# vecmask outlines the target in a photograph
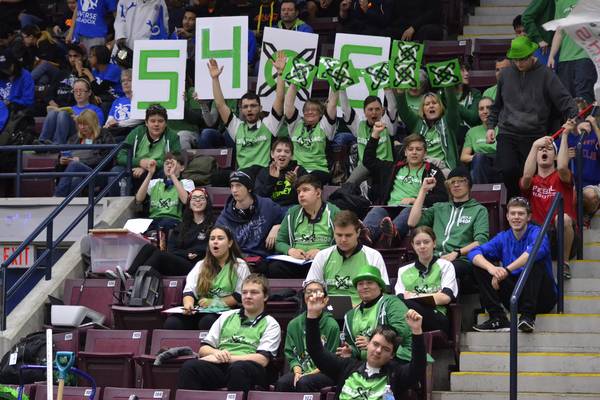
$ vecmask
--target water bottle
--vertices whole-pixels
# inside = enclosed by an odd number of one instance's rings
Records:
[[[118,183],[120,190],[120,196],[123,197],[127,196],[127,182],[125,178],[121,178]]]
[[[391,385],[387,385],[386,384],[384,393],[382,397],[382,400],[395,400],[395,398],[390,386]]]

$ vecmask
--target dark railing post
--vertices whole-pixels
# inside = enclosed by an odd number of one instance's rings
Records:
[[[51,271],[53,260],[53,220],[50,220],[46,228],[46,243],[48,252],[46,269],[45,278],[46,280],[50,280],[52,275]]]
[[[22,161],[22,152],[19,148],[19,150],[17,150],[17,169],[16,173],[17,173],[15,181],[15,191],[16,197],[21,197],[21,183]]]
[[[578,240],[575,240],[576,246],[577,259],[582,261],[583,257],[583,215],[584,211],[583,204],[583,189],[582,184],[583,166],[582,141],[584,136],[582,135],[576,146],[576,183],[575,188],[576,186],[577,222],[577,226]]]
[[[558,297],[557,312],[562,314],[564,311],[564,267],[565,255],[568,259],[568,255],[565,254],[564,243],[564,204],[561,200],[558,205],[557,220],[557,240],[558,244],[557,247],[557,269],[558,291]]]
[[[90,181],[88,187],[88,205],[89,209],[88,212],[88,219],[87,223],[88,227],[88,231],[94,227],[94,200],[95,182],[96,180],[94,176]]]

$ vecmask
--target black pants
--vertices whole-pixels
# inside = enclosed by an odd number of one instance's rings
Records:
[[[534,318],[536,314],[550,312],[556,304],[557,298],[553,281],[545,270],[545,265],[541,262],[537,262],[532,267],[530,274],[519,299],[518,310],[520,313]],[[519,276],[510,275],[500,283],[500,287],[498,291],[493,288],[491,283],[492,277],[487,271],[478,267],[473,268],[474,274],[479,286],[481,304],[487,311],[491,317],[501,317],[505,315],[502,304],[509,310],[510,308],[510,298]]]
[[[436,330],[440,330],[449,335],[449,321],[448,317],[435,309],[431,307],[423,305],[415,300],[411,299],[403,299],[404,302],[409,309],[413,309],[419,313],[423,317],[422,322],[422,328],[424,332],[427,332]]]
[[[184,363],[179,373],[178,389],[205,390],[213,390],[225,387],[229,390],[246,391],[253,389],[256,385],[265,386],[266,382],[266,369],[254,361],[239,361],[227,364],[215,364],[201,360],[190,360]]]
[[[164,329],[175,330],[209,330],[213,324],[218,318],[220,314],[206,313],[198,313],[193,315],[171,314],[166,320],[164,324]]]
[[[526,136],[521,136],[509,134],[504,134],[500,133],[497,137],[497,157],[496,155],[497,166],[502,175],[503,181],[507,189],[507,199],[520,195],[519,182],[522,175],[525,162],[533,143],[538,137]]]
[[[260,273],[271,279],[297,279],[306,278],[308,272],[312,263],[308,263],[303,265],[299,265],[283,261],[275,260],[264,260],[253,268],[253,272]]]
[[[310,374],[300,378],[295,387],[293,385],[294,375],[292,372],[288,372],[279,378],[274,389],[279,392],[320,392],[321,389],[328,386],[334,386],[335,382],[325,374],[321,373]]]
[[[455,269],[455,273],[459,288],[459,294],[469,294],[478,293],[477,284],[474,277],[473,272],[474,266],[468,261],[464,259],[457,259],[452,262]]]
[[[196,263],[194,262],[168,252],[160,251],[156,246],[149,244],[145,244],[140,250],[138,254],[133,261],[128,271],[131,275],[135,275],[135,273],[140,266],[145,265],[151,266],[163,276],[184,276],[188,274]]]

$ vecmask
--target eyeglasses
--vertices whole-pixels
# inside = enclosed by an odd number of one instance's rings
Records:
[[[191,196],[191,201],[205,201],[208,199],[204,196]]]
[[[446,182],[450,186],[457,184],[465,184],[469,181],[465,178],[455,178],[457,179],[452,179]]]

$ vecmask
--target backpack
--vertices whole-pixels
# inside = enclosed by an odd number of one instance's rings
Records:
[[[182,177],[184,178],[193,180],[196,186],[204,186],[210,184],[212,175],[217,168],[216,160],[210,156],[204,156],[197,156],[191,159],[182,173]]]
[[[28,145],[33,143],[34,137],[34,129],[35,123],[34,118],[29,115],[25,110],[20,110],[18,111],[11,111],[9,118],[0,134],[0,145]]]
[[[2,358],[0,362],[0,383],[7,384],[19,384],[19,369],[22,364],[46,365],[46,332],[35,332],[19,340]],[[44,381],[46,377],[46,370],[37,370],[29,369],[22,372],[23,383],[33,383],[37,381]]]
[[[334,204],[341,210],[350,210],[357,214],[358,218],[364,218],[369,210],[370,205],[371,205],[369,200],[361,195],[360,187],[350,182],[346,182],[338,189],[329,196],[327,201]]]
[[[136,271],[132,288],[127,291],[123,302],[124,305],[135,307],[144,307],[161,305],[163,301],[162,280],[160,273],[150,266],[140,266]]]

